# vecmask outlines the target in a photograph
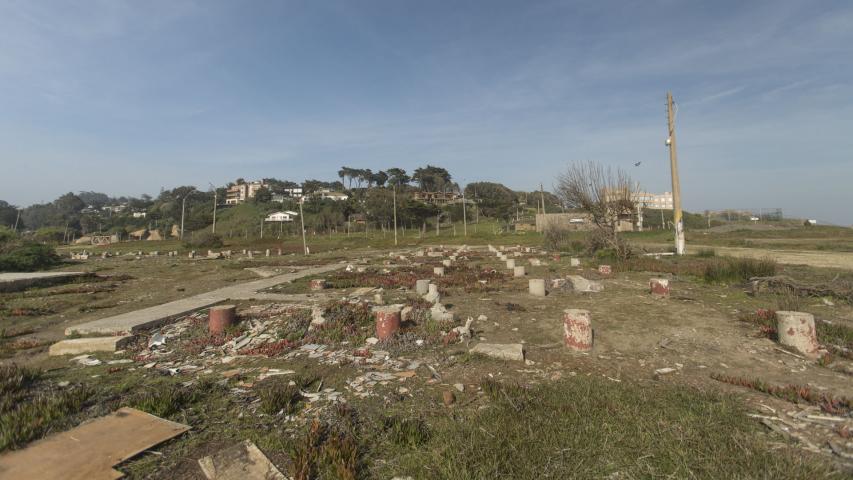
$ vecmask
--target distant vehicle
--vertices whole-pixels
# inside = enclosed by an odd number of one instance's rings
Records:
[[[752,221],[756,222],[760,220],[760,218],[755,216],[751,216],[753,217],[750,217],[750,221]]]
[[[813,219],[808,219],[807,221],[806,219],[806,223],[810,225],[817,225],[817,220]]]
[[[571,224],[581,224],[585,223],[585,219],[581,218],[573,218],[569,220],[570,225]]]

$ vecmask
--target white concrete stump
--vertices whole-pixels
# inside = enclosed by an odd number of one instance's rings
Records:
[[[523,266],[515,266],[513,269],[513,274],[516,278],[525,276],[525,267]]]
[[[448,259],[446,259],[442,261],[442,265],[445,267],[449,267],[448,268],[452,266],[452,260]]]
[[[579,309],[566,309],[563,316],[564,330],[564,339],[566,347],[576,351],[588,351],[592,349],[593,341],[593,331],[591,325],[591,319],[589,310]]]
[[[817,339],[813,315],[805,312],[785,311],[776,311],[777,323],[777,333],[780,344],[792,347],[809,356],[816,357],[819,346]]]
[[[444,267],[434,267],[434,275],[439,276],[444,276],[445,272]]]
[[[534,296],[542,297],[546,296],[545,283],[545,279],[529,279],[529,293]]]
[[[506,260],[506,265],[507,269],[514,269],[515,267],[515,260],[513,259],[510,259]]]
[[[416,280],[415,288],[417,294],[421,295],[425,295],[429,290],[430,280],[426,279]]]
[[[574,257],[570,259],[570,266],[575,267],[581,266],[580,265],[581,263],[579,258],[576,258]]]

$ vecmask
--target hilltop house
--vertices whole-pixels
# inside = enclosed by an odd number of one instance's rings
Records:
[[[226,192],[226,205],[235,205],[243,203],[254,197],[261,188],[268,188],[268,185],[262,181],[255,181],[253,182],[236,184],[228,188]]]
[[[278,211],[280,212],[275,212],[269,215],[265,218],[265,222],[292,222],[298,216],[298,212],[288,211]]]

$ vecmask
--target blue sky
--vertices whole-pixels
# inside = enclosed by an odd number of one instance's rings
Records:
[[[0,156],[3,200],[20,205],[51,200],[66,191],[93,190],[116,195],[156,194],[162,186],[222,184],[236,178],[335,179],[341,165],[377,170],[393,167],[410,169],[430,163],[448,168],[458,181],[494,180],[516,189],[548,187],[569,162],[591,160],[625,168],[649,191],[669,190],[664,98],[671,89],[678,103],[677,132],[685,209],[780,208],[791,214],[844,224],[853,224],[853,5],[848,1],[478,1],[126,1],[122,0],[62,1],[0,0]]]

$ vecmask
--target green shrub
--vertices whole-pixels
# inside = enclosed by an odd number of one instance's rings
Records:
[[[61,261],[53,247],[46,245],[24,240],[13,240],[0,244],[0,272],[4,271],[19,272],[33,271],[45,269],[58,265]]]
[[[217,248],[222,247],[224,243],[221,237],[210,232],[196,232],[191,240],[186,240],[184,243],[185,248]]]
[[[711,258],[716,256],[716,253],[714,249],[701,249],[697,251],[696,256],[700,258]]]

